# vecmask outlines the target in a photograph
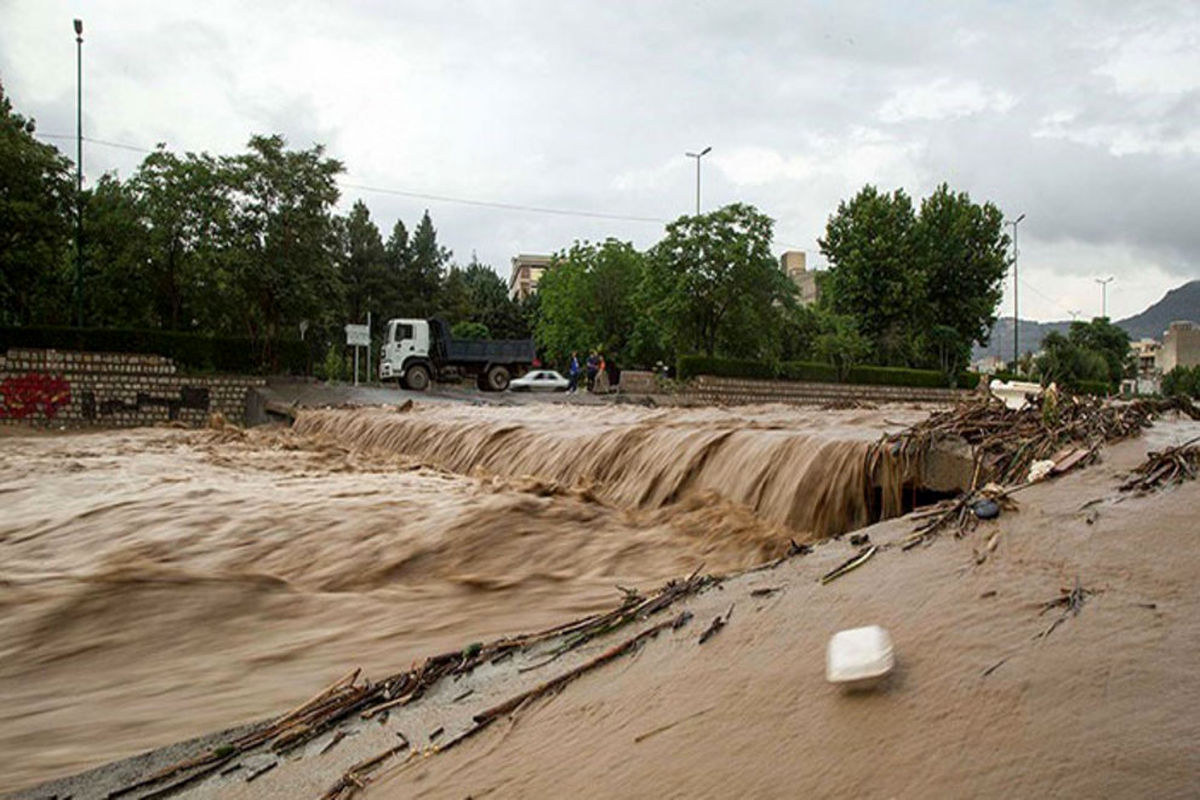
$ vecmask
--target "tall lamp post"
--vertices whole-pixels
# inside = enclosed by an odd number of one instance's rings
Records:
[[[1018,259],[1019,253],[1018,242],[1018,225],[1026,216],[1023,212],[1014,220],[1007,223],[1012,226],[1013,234],[1013,252],[1014,312],[1014,337],[1013,342],[1014,352],[1013,369],[1016,374],[1019,360],[1019,345],[1018,334],[1019,330],[1018,281]]]
[[[1102,314],[1101,316],[1107,319],[1107,285],[1115,279],[1111,276],[1104,279],[1097,278],[1093,280],[1102,286]]]
[[[703,157],[711,151],[711,145],[696,153],[688,152],[684,155],[696,159],[696,215],[700,215],[700,189],[701,185],[700,162]]]
[[[77,176],[75,256],[75,282],[74,291],[76,326],[83,327],[83,318],[82,241],[83,215],[82,128],[82,39],[83,25],[81,18],[73,21],[77,45]]]

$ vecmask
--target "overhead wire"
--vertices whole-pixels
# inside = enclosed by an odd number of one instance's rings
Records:
[[[438,202],[452,203],[493,209],[583,218],[665,225],[672,221],[655,217],[589,211],[482,200],[368,185],[339,179],[337,184],[343,188]],[[83,141],[93,144],[144,153],[153,153],[153,149],[131,144],[98,139],[84,136]],[[36,132],[36,136],[49,139],[68,140],[76,139],[77,135]],[[807,250],[808,248],[783,242],[776,242],[778,246],[794,250]]]

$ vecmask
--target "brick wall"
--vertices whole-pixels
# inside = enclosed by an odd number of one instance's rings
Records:
[[[220,412],[230,422],[244,423],[247,390],[266,384],[264,378],[233,375],[180,375],[172,359],[151,355],[65,351],[13,348],[0,358],[0,423],[53,424],[71,426],[132,427],[174,421],[194,426],[206,425],[212,412]]]
[[[711,404],[743,404],[776,402],[795,403],[818,403],[842,401],[896,402],[938,402],[949,403],[969,393],[967,390],[820,383],[727,378],[708,376],[696,376],[682,393],[683,397]]]

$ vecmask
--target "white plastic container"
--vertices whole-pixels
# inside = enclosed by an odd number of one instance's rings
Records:
[[[989,389],[992,395],[1002,400],[1009,409],[1020,410],[1028,404],[1027,395],[1039,396],[1043,390],[1039,383],[1014,381],[1010,382],[1004,382],[995,379],[989,384]]]
[[[873,688],[894,669],[894,656],[892,640],[888,632],[880,626],[867,626],[838,632],[830,639],[827,650],[827,680],[846,689],[855,690]]]

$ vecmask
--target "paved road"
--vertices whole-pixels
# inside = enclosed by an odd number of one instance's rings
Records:
[[[605,395],[594,395],[583,392],[570,395],[564,393],[484,392],[472,387],[441,385],[424,392],[401,389],[393,385],[367,384],[354,385],[341,383],[331,384],[312,379],[270,378],[266,387],[257,390],[261,404],[250,403],[247,417],[250,424],[259,424],[268,420],[263,410],[267,402],[306,408],[348,405],[399,405],[410,399],[415,402],[438,403],[463,403],[506,406],[540,403],[568,403],[574,405],[602,405],[636,399],[629,396]],[[644,397],[635,400],[644,402]]]

